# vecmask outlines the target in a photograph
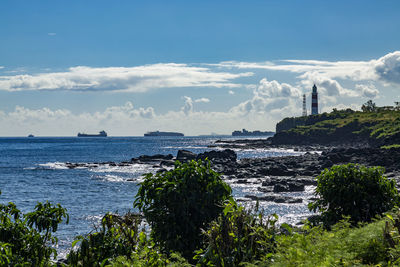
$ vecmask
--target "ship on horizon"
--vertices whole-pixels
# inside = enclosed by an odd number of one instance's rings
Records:
[[[143,135],[147,137],[158,136],[170,136],[181,137],[185,135],[183,133],[175,132],[167,132],[155,131],[151,131],[153,132],[148,132]]]
[[[100,131],[99,134],[92,134],[78,133],[77,137],[107,137],[107,133],[103,130],[104,131]]]

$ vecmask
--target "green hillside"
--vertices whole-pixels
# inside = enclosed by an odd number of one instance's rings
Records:
[[[364,109],[364,111],[342,110],[335,110],[330,113],[326,113],[304,117],[292,118],[286,118],[277,124],[277,133],[272,139],[273,144],[322,144],[361,143],[376,146],[400,144],[400,111],[398,107],[375,107],[371,109]]]

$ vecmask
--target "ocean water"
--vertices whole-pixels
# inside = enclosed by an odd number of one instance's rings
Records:
[[[219,139],[232,139],[232,137],[118,137],[96,138],[54,138],[37,137],[33,138],[0,138],[0,189],[2,193],[0,197],[0,203],[14,202],[21,211],[27,212],[32,210],[38,201],[49,201],[53,203],[59,203],[66,208],[70,217],[69,225],[62,224],[56,234],[59,238],[59,253],[64,256],[75,236],[89,233],[106,212],[113,212],[124,213],[128,211],[134,211],[133,202],[138,189],[138,185],[143,174],[154,170],[151,165],[114,166],[106,165],[95,167],[70,169],[66,167],[66,162],[79,163],[112,162],[128,161],[133,157],[137,157],[141,155],[170,154],[176,156],[178,149],[184,149],[199,153],[213,149],[206,147]],[[266,213],[276,213],[281,216],[281,220],[295,223],[298,218],[307,216],[306,204],[288,204],[262,203]],[[294,155],[301,155],[301,152],[277,149],[271,150],[245,150],[236,149],[239,158],[254,157],[264,157]],[[253,184],[240,185],[228,180],[231,185],[236,198],[240,199],[247,194],[261,194]],[[300,196],[312,194],[312,188],[308,187],[304,193],[291,193],[291,196]]]

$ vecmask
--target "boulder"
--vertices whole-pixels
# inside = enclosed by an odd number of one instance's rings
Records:
[[[215,150],[205,152],[198,155],[197,156],[197,160],[202,159],[200,160],[205,160],[206,158],[213,162],[236,162],[237,158],[237,154],[232,150],[230,149],[226,149],[222,151],[213,151]]]
[[[197,155],[197,154],[187,150],[178,150],[177,156],[176,159],[180,161],[188,161],[196,159]]]

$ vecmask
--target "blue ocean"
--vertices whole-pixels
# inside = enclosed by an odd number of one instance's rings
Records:
[[[69,225],[62,224],[57,233],[59,240],[59,253],[64,256],[75,236],[89,233],[106,212],[117,212],[121,214],[130,211],[134,211],[133,202],[143,174],[153,170],[151,165],[114,166],[105,164],[98,167],[90,167],[70,169],[65,165],[69,163],[124,162],[141,155],[166,154],[172,154],[176,156],[178,150],[183,149],[198,153],[214,149],[207,146],[220,139],[232,139],[232,137],[118,137],[96,138],[61,137],[7,138],[0,138],[0,177],[1,203],[13,202],[24,212],[31,211],[38,201],[49,201],[53,203],[59,203],[66,208],[70,217]],[[284,204],[264,203],[265,213],[278,213],[284,220],[293,221],[300,216],[307,215],[306,204]],[[291,150],[244,150],[237,149],[238,158],[264,157],[294,155],[302,154]],[[249,185],[242,185],[231,183],[235,197],[239,199],[248,193],[258,194],[257,189]]]

